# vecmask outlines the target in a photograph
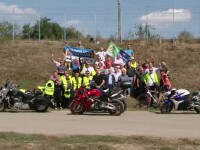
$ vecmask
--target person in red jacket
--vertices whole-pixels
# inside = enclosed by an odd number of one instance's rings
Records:
[[[158,107],[162,101],[163,96],[164,92],[168,90],[170,88],[172,88],[172,85],[167,74],[166,74],[164,69],[160,69],[161,78],[160,81],[160,88],[158,102],[157,101]]]
[[[108,69],[111,64],[112,68],[114,65],[114,63],[110,56],[107,56],[107,58],[105,62],[105,69]]]

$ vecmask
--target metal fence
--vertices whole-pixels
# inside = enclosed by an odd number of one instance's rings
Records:
[[[67,28],[72,26],[77,28],[81,32],[85,35],[90,35],[96,39],[99,37],[106,38],[117,38],[118,32],[118,17],[117,12],[105,12],[101,11],[95,12],[74,12],[70,10],[63,9],[57,10],[38,10],[32,13],[24,13],[16,12],[13,8],[13,11],[9,13],[1,12],[0,22],[7,21],[13,24],[13,38],[14,40],[16,32],[14,26],[17,25],[21,28],[19,29],[22,30],[23,25],[26,24],[34,25],[41,17],[45,17],[50,18],[52,22],[56,22],[62,26]],[[157,8],[145,7],[144,10],[134,10],[123,12],[121,12],[121,35],[122,39],[132,39],[138,37],[134,34],[139,30],[134,26],[142,24],[143,25],[145,24],[151,26],[151,34],[156,35],[162,38],[176,38],[183,30],[190,32],[194,37],[199,38],[200,36],[200,19],[199,15],[200,13],[200,9],[189,10],[187,9],[174,9],[162,10],[161,8]],[[63,32],[63,38],[65,35]],[[41,32],[40,28],[38,31]]]

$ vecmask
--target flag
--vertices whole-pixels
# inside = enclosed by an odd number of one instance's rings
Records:
[[[106,53],[110,56],[114,58],[115,57],[118,55],[121,49],[120,47],[116,45],[112,42],[111,42],[108,47]]]
[[[129,60],[131,56],[125,52],[125,51],[121,49],[120,52],[121,57],[125,63]]]
[[[94,50],[90,49],[84,49],[75,47],[67,46],[68,49],[72,55],[72,56],[83,57],[89,58],[93,58]]]

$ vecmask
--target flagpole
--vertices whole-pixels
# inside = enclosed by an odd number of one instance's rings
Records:
[[[118,41],[122,42],[121,41],[121,13],[120,0],[118,0]]]

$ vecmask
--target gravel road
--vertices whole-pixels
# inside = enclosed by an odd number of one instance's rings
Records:
[[[169,114],[162,114],[154,112],[140,111],[127,111],[120,116],[111,116],[107,114],[95,114],[87,113],[83,115],[71,115],[69,111],[63,110],[61,111],[53,111],[45,113],[27,112],[16,112],[12,113],[10,112],[0,113],[0,132],[9,132],[11,131],[19,133],[33,133],[38,134],[61,135],[124,135],[122,136],[138,135],[153,136],[177,138],[182,137],[187,137],[200,138],[200,115],[193,112],[176,112]]]

